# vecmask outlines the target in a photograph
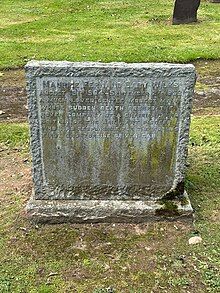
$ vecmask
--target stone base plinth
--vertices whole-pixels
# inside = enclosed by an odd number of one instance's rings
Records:
[[[108,200],[38,200],[32,199],[29,201],[26,209],[28,218],[35,223],[62,223],[66,222],[77,223],[99,223],[103,222],[110,223],[120,223],[124,222],[131,223],[137,223],[165,219],[169,220],[184,219],[192,219],[193,211],[191,204],[186,193],[180,200],[166,201],[130,201]]]

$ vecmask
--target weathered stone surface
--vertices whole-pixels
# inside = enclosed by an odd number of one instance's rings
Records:
[[[29,109],[29,116],[31,135],[31,148],[33,160],[34,201],[46,200],[50,206],[50,200],[76,200],[78,205],[84,200],[88,202],[97,200],[104,202],[121,201],[131,200],[144,201],[154,201],[163,198],[171,199],[184,194],[184,177],[190,119],[191,102],[195,80],[195,67],[191,65],[159,64],[91,63],[51,62],[33,62],[27,63],[26,72],[28,83]],[[73,202],[72,207],[77,205]]]
[[[200,3],[200,0],[176,0],[175,3],[173,15],[173,24],[181,24],[195,22],[197,21],[197,11],[199,7]]]
[[[52,223],[50,224],[67,222],[78,223],[95,223],[108,222],[106,223],[117,222],[138,223],[142,222],[159,220],[163,219],[170,220],[177,219],[192,220],[192,214],[193,210],[187,195],[186,192],[180,201],[178,199],[167,204],[159,201],[123,200],[39,200],[31,199],[28,204],[27,209],[29,218],[35,223]]]

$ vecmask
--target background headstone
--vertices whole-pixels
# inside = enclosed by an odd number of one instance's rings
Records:
[[[191,103],[195,78],[195,71],[192,65],[157,64],[93,63],[47,62],[30,62],[26,67],[28,83],[29,107],[29,117],[31,133],[31,147],[33,162],[34,196],[27,209],[34,217],[63,219],[58,215],[63,214],[75,221],[96,220],[139,219],[156,210],[160,209],[160,205],[155,205],[156,201],[163,199],[176,199],[184,196],[184,177],[190,119]]]
[[[197,22],[197,11],[199,7],[200,3],[200,0],[176,0],[175,3],[173,15],[173,24],[182,24],[186,23]]]

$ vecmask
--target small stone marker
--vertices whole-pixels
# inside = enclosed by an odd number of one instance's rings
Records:
[[[184,189],[184,176],[189,132],[191,105],[195,79],[195,70],[193,65],[164,64],[84,63],[33,61],[26,65],[29,112],[34,189],[33,197],[29,202],[27,208],[28,215],[36,222],[127,222],[138,222],[162,216],[171,217],[188,215],[193,212]]]
[[[175,3],[173,15],[173,24],[183,24],[188,23],[197,22],[197,11],[199,7],[200,3],[200,0],[176,0]]]

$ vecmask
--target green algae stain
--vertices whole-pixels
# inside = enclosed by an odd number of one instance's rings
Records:
[[[108,156],[109,152],[110,152],[111,144],[111,140],[109,138],[105,138],[103,142],[103,149],[104,155]]]
[[[128,147],[130,155],[130,165],[133,167],[135,167],[138,161],[140,151],[135,146],[132,142],[128,142]]]
[[[171,173],[173,170],[173,168],[175,160],[176,147],[177,143],[176,144],[177,139],[176,134],[173,132],[168,132],[170,133],[165,133],[161,134],[149,144],[149,148],[151,153],[151,170],[155,175],[161,172],[163,173],[166,172]]]
[[[156,140],[152,142],[150,146],[151,154],[151,163],[152,171],[157,172],[158,167],[159,169],[160,162],[160,158],[161,152],[163,148],[157,140]]]
[[[173,174],[175,163],[175,158],[177,142],[177,133],[173,131],[168,131],[164,130],[164,131],[157,134],[155,138],[138,144],[133,141],[128,141],[127,144],[129,160],[129,164],[130,168],[135,174],[132,173],[130,177],[135,178],[141,183],[149,183],[153,180],[160,180],[165,181],[167,177],[165,176],[173,176]]]
[[[168,217],[179,216],[180,214],[178,210],[178,206],[173,201],[169,200],[163,201],[159,200],[158,202],[161,204],[163,204],[163,207],[159,209],[156,210],[155,213],[156,216],[161,216]]]

